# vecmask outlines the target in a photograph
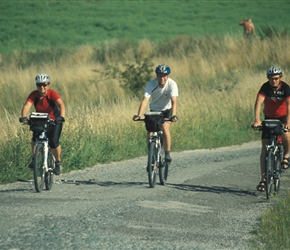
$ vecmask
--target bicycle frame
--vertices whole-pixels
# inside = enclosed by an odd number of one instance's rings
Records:
[[[35,144],[35,148],[40,144],[42,144],[44,149],[44,161],[43,166],[45,170],[45,172],[48,172],[48,165],[47,163],[49,150],[48,139],[46,133],[47,132],[42,132],[36,140]]]
[[[162,148],[163,144],[162,146],[162,140],[163,132],[161,131],[157,132],[151,132],[151,134],[149,136],[148,145],[153,142],[155,143],[155,146],[158,150],[158,156],[161,155]]]
[[[41,192],[45,184],[46,189],[49,190],[51,189],[53,181],[53,170],[55,161],[54,157],[50,151],[49,144],[49,140],[47,136],[47,133],[55,123],[54,121],[50,119],[48,113],[41,113],[33,112],[30,116],[29,124],[30,128],[33,132],[38,133],[35,141],[34,154],[34,182],[35,188],[37,192]]]
[[[157,131],[153,131],[153,132],[148,131],[148,154],[147,167],[148,177],[149,187],[154,188],[156,183],[157,173],[158,171],[159,175],[160,184],[164,186],[167,179],[168,173],[169,163],[165,162],[163,158],[163,133],[162,128],[157,128],[161,130]],[[161,112],[150,112],[145,114],[145,116],[148,115],[159,115],[163,113]],[[162,119],[162,123],[169,121],[172,121],[169,119]],[[146,123],[145,119],[140,119],[136,121],[145,121]]]
[[[265,167],[264,165],[265,173],[264,178],[265,182],[266,196],[268,200],[272,191],[272,187],[274,187],[274,192],[278,193],[280,186],[280,178],[282,171],[281,164],[283,157],[283,145],[279,141],[281,134],[282,133],[288,131],[282,127],[281,121],[274,119],[266,119],[261,126],[254,128],[261,131],[265,130],[265,133],[270,134],[270,141],[265,146],[266,150]]]

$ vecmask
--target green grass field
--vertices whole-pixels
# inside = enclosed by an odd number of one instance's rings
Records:
[[[279,29],[286,29],[290,32],[289,21],[290,1],[284,1],[166,1],[162,0],[150,1],[109,1],[30,1],[26,0],[18,1],[1,1],[0,6],[1,23],[0,28],[1,35],[0,42],[0,53],[6,53],[16,50],[25,50],[55,47],[67,48],[72,46],[88,44],[92,45],[115,39],[124,39],[133,40],[148,39],[154,41],[162,41],[181,35],[198,37],[215,35],[220,36],[227,34],[238,36],[242,36],[242,28],[239,23],[244,17],[251,17],[259,34],[262,26],[273,26]],[[277,9],[277,13],[273,14],[273,9]]]

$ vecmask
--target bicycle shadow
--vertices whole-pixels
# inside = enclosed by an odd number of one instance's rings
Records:
[[[104,187],[115,186],[140,186],[145,184],[148,182],[121,182],[105,181],[103,182],[95,180],[61,180],[61,184],[66,184],[83,185],[96,185]]]
[[[243,190],[236,188],[231,188],[220,186],[205,186],[197,185],[177,184],[169,184],[168,182],[167,187],[169,187],[174,188],[179,190],[197,192],[205,192],[214,193],[218,194],[227,193],[239,196],[243,196],[248,195],[253,196],[257,196],[256,192],[252,191]]]
[[[17,192],[30,192],[30,190],[26,188],[17,188],[13,189],[10,189],[0,190],[0,193]]]

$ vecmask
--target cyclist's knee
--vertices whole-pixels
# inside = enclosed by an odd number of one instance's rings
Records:
[[[50,140],[49,144],[50,148],[54,149],[58,147],[59,146],[59,142],[51,142]]]

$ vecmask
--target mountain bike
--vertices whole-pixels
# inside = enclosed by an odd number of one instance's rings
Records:
[[[167,121],[170,121],[170,119],[163,119],[162,112],[149,112],[144,114],[145,119],[140,119],[137,121],[144,121],[146,126],[147,131],[149,132],[148,145],[147,169],[149,186],[153,189],[155,187],[157,178],[157,172],[159,176],[159,180],[161,185],[165,185],[168,176],[169,166],[170,163],[165,161],[163,155],[163,139],[162,124]]]
[[[278,193],[280,188],[282,169],[282,163],[284,152],[282,142],[282,133],[287,131],[287,129],[283,128],[283,125],[281,121],[276,119],[266,119],[262,122],[262,126],[254,127],[252,128],[265,132],[271,136],[269,143],[266,146],[266,150],[265,173],[265,182],[266,196],[268,200],[272,192]]]
[[[29,118],[28,125],[30,126],[30,130],[36,133],[35,150],[33,159],[34,169],[33,167],[34,177],[34,184],[36,192],[41,192],[44,188],[44,184],[47,191],[52,188],[53,180],[53,170],[55,166],[55,159],[52,153],[49,148],[49,141],[47,136],[47,132],[51,130],[55,124],[55,121],[50,119],[48,113],[32,112]]]

